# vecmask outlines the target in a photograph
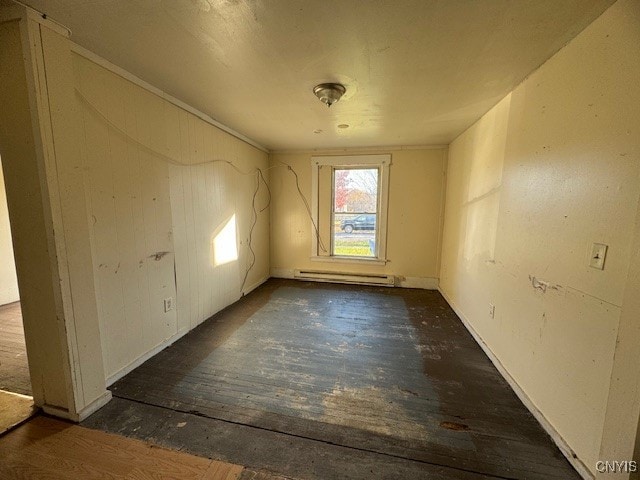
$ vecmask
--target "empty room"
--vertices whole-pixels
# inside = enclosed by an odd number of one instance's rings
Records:
[[[278,480],[364,479],[501,480],[638,479],[640,405],[640,0],[303,1],[299,0],[0,0],[0,254],[0,478]]]

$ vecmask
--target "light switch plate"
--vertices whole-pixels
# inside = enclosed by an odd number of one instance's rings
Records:
[[[495,305],[491,303],[489,305],[489,315],[491,319],[495,318]]]
[[[165,299],[164,300],[164,312],[166,313],[172,310],[173,308],[173,297],[169,297]]]
[[[603,270],[608,247],[607,245],[598,243],[594,243],[591,250],[589,266],[598,269]]]

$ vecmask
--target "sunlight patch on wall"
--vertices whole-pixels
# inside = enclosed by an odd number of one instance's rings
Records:
[[[212,250],[213,266],[215,267],[229,263],[238,259],[236,215],[234,213],[213,238],[212,245]]]

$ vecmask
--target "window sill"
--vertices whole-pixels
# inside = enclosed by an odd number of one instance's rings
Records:
[[[342,263],[351,264],[383,265],[385,265],[388,261],[383,259],[375,258],[347,257],[349,256],[311,256],[309,260],[316,262]]]

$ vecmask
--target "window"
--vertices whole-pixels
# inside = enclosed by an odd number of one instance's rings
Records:
[[[386,224],[390,155],[362,155],[360,156],[329,156],[312,158],[312,212],[317,233],[313,236],[312,259],[324,261],[348,261],[382,263],[386,262]]]
[[[375,168],[351,168],[339,167],[333,169],[333,194],[331,252],[333,256],[372,257],[377,257],[376,246],[376,222],[378,211],[379,170]]]

